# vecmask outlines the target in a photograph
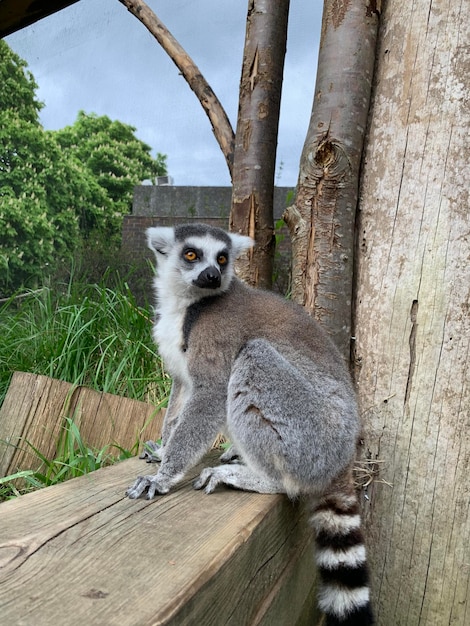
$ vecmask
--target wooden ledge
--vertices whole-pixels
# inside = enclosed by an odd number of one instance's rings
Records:
[[[155,470],[142,461],[134,458],[85,476],[0,504],[0,600],[2,624],[42,626],[72,622],[106,626],[167,625],[205,626],[227,624],[234,626],[252,625],[279,626],[312,623],[314,571],[311,537],[302,507],[291,503],[283,496],[270,496],[222,489],[210,495],[192,489],[191,482],[201,469],[197,467],[175,491],[152,501],[127,499],[124,494],[136,475]],[[217,462],[213,454],[203,465]]]

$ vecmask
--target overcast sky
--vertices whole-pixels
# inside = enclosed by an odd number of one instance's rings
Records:
[[[46,129],[57,129],[73,123],[79,110],[105,115],[136,127],[138,137],[151,146],[153,155],[159,152],[167,154],[168,170],[176,185],[230,185],[228,170],[203,109],[171,60],[142,24],[116,0],[82,0],[78,3],[6,38],[11,48],[27,62],[39,86],[38,97],[46,104],[41,113],[41,122]],[[192,58],[221,101],[235,130],[247,7],[247,0],[146,0]],[[299,160],[306,133],[312,105],[318,50],[322,4],[319,0],[291,0],[287,51],[284,74],[275,184],[294,187],[297,181]]]

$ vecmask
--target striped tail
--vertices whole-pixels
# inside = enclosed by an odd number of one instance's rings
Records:
[[[335,489],[320,499],[315,508],[311,520],[316,533],[316,560],[321,578],[321,584],[318,603],[320,608],[326,615],[326,626],[371,626],[374,622],[369,596],[369,579],[363,534],[362,533],[358,499],[350,482],[347,486],[343,482],[342,489]]]

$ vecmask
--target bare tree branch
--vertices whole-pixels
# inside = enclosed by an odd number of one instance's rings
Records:
[[[233,156],[235,139],[232,127],[224,109],[214,92],[190,57],[157,16],[143,0],[119,0],[149,31],[171,58],[192,90],[197,96],[211,123],[214,134],[225,158],[231,177],[233,168]]]

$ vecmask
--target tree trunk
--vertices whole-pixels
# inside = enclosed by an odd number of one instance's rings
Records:
[[[355,311],[356,375],[365,424],[364,453],[371,461],[380,460],[381,478],[388,482],[371,484],[366,514],[369,550],[378,623],[386,626],[470,624],[470,523],[469,508],[470,486],[470,375],[470,213],[469,209],[470,153],[470,5],[469,1],[427,0],[411,3],[404,0],[388,0],[383,17],[371,119],[362,181],[357,253],[357,289]]]
[[[294,300],[305,306],[328,330],[344,355],[349,357],[350,345],[354,223],[358,193],[359,172],[374,65],[378,18],[375,3],[368,0],[351,0],[347,2],[325,0],[324,5],[317,77],[313,107],[308,131],[301,158],[297,192],[294,204],[285,211],[284,218],[290,230],[293,250],[292,296]]]
[[[256,240],[256,247],[240,259],[237,265],[238,274],[249,283],[266,288],[271,287],[275,242],[273,216],[273,192],[281,91],[286,44],[289,0],[249,0],[246,33],[239,100],[239,110],[235,142],[233,174],[233,189],[230,227],[232,231],[249,235]]]

